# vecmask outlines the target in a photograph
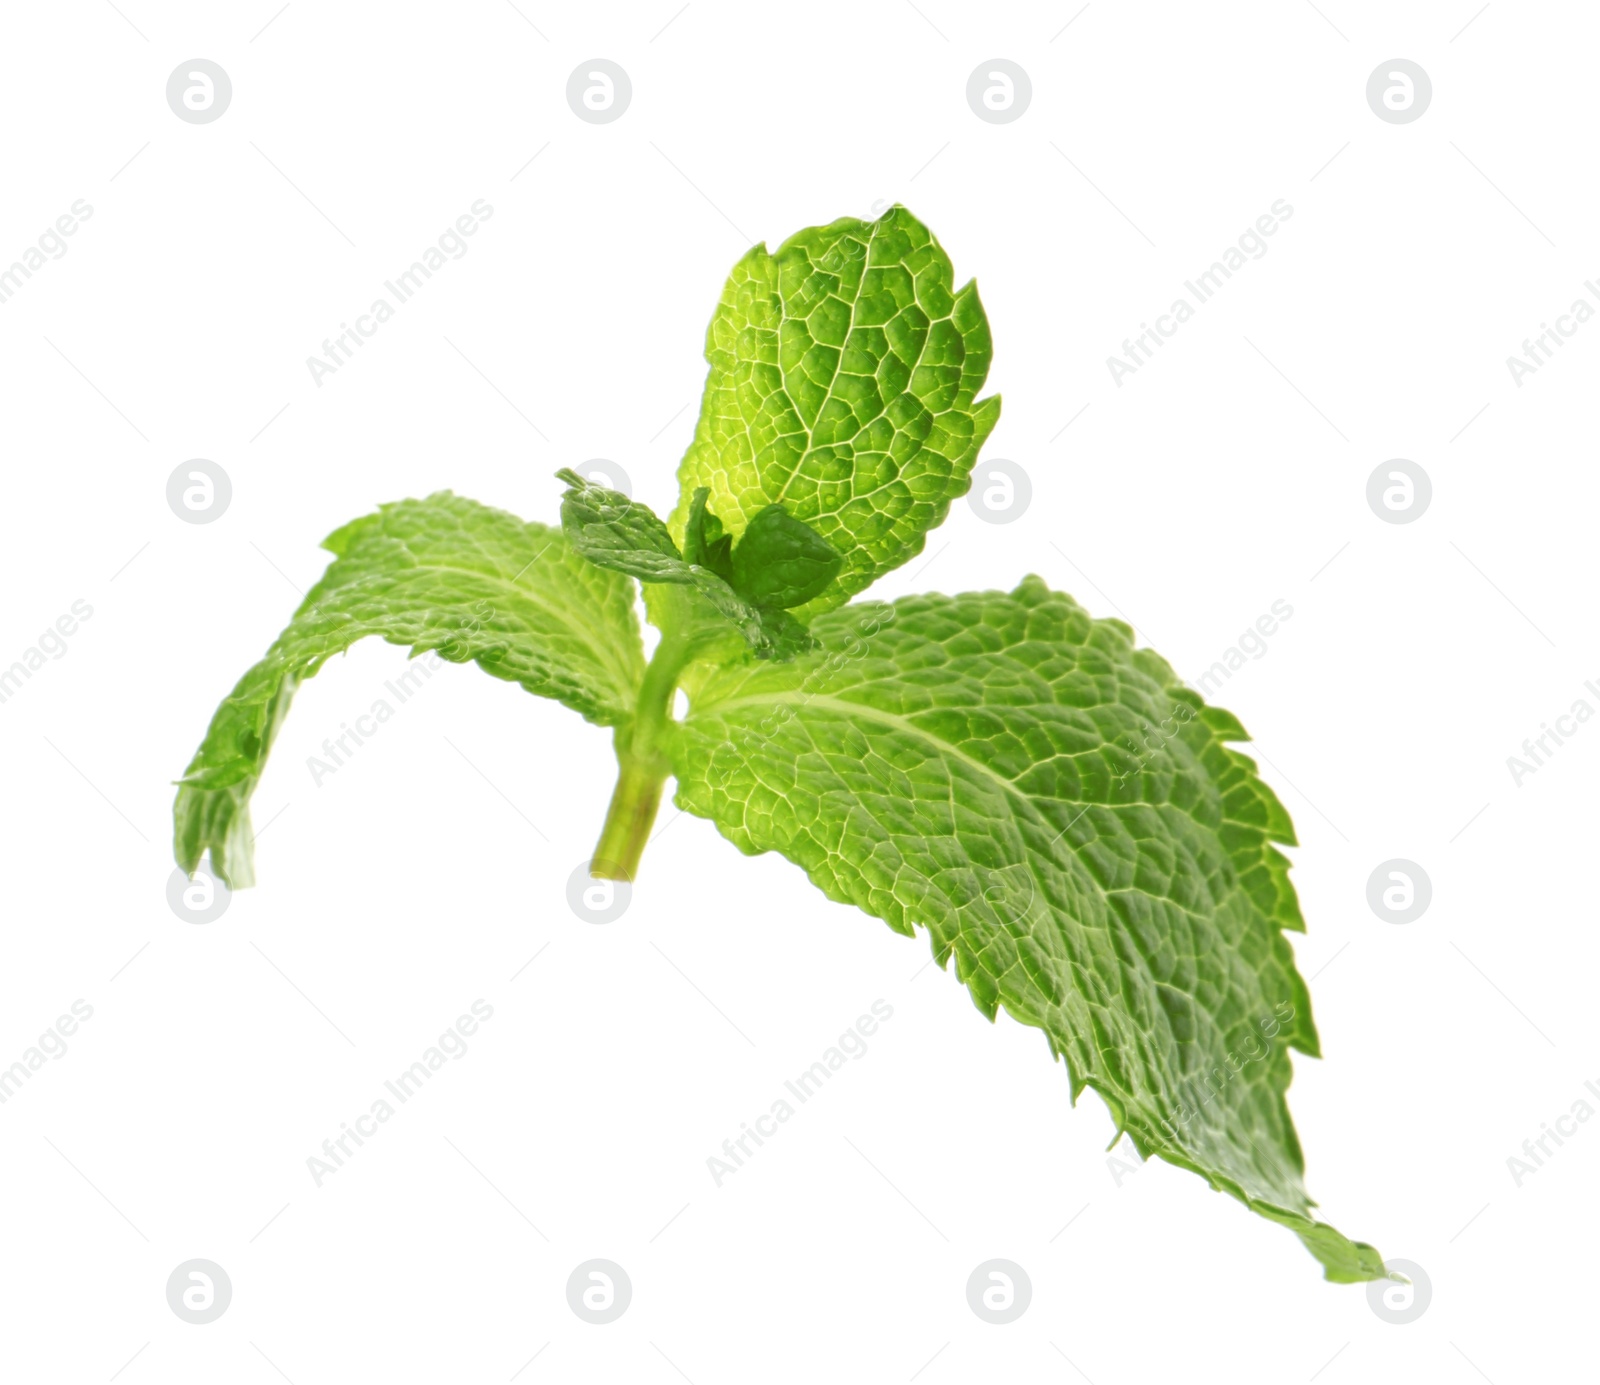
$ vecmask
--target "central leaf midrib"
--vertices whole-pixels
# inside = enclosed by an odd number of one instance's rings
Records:
[[[938,748],[940,752],[967,765],[1001,787],[1026,807],[1027,815],[1047,829],[1051,828],[1028,793],[990,767],[933,733],[902,716],[826,694],[800,697],[790,693],[756,694],[728,699],[703,710],[702,715],[708,718],[721,715],[736,708],[800,701],[807,707],[815,707],[847,719],[865,719],[902,732]],[[1185,1153],[1194,1161],[1208,1158],[1198,1143],[1192,1148],[1167,1136],[1163,1139],[1148,1125],[1144,1132],[1151,1141]],[[1103,1095],[1121,1095],[1115,1083],[1110,1082],[1099,1072],[1086,1076],[1087,1084]],[[1082,876],[1105,900],[1109,919],[1116,919],[1116,911],[1111,909],[1108,890],[1091,872],[1083,872]],[[1033,851],[1028,849],[1023,863],[1033,877],[1037,888],[1043,889]],[[1229,1144],[1224,1132],[1222,1150],[1230,1157],[1249,1158],[1243,1149]],[[1141,952],[1139,960],[1144,980],[1151,985],[1158,984]],[[1091,1036],[1087,1040],[1090,1047],[1098,1050],[1099,1042]],[[692,710],[684,725],[692,725],[697,716]],[[1069,1028],[1062,1035],[1085,1040],[1083,1035],[1072,1036]],[[1064,835],[1064,830],[1052,838],[1051,846]],[[1069,846],[1068,855],[1075,865],[1079,864],[1073,856]],[[1208,1156],[1215,1160],[1217,1152],[1214,1148]],[[1266,1201],[1245,1196],[1248,1202]],[[1097,805],[1083,804],[1084,809]],[[1198,1161],[1190,1166],[1199,1168]]]
[[[704,716],[715,716],[735,707],[801,701],[805,707],[820,707],[850,719],[864,717],[901,731],[937,747],[940,752],[962,762],[999,786],[1026,806],[1030,814],[1046,827],[1050,826],[1028,793],[1014,782],[953,744],[900,715],[826,694],[802,695],[788,693],[756,694],[721,701],[704,709]],[[694,722],[696,711],[692,708],[687,722]]]
[[[871,267],[872,248],[879,234],[879,222],[875,221],[870,224],[870,230],[863,259],[861,277],[850,303],[850,320],[822,403],[819,407],[816,417],[820,419],[833,395],[849,345],[850,334],[854,331],[856,313]],[[774,503],[782,502],[792,482],[802,471],[805,459],[814,448],[815,424],[807,425],[801,419],[807,442],[796,465],[774,498]],[[783,388],[785,396],[799,418],[799,412],[785,382]],[[788,318],[787,307],[779,290],[779,299],[783,317]],[[799,321],[805,319],[790,318]]]
[[[588,631],[559,608],[544,600],[532,589],[518,586],[515,579],[449,564],[417,560],[416,565],[406,571],[415,575],[452,574],[475,578],[505,590],[512,597],[523,600],[551,617],[571,632],[581,645],[596,657],[598,663],[614,675],[622,674],[624,680],[620,685],[613,683],[612,692],[619,693],[618,706],[625,714],[632,712],[632,698],[637,693],[639,677],[631,677],[615,663],[611,645],[593,642]],[[328,595],[337,596],[357,587],[375,583],[395,583],[397,574],[381,571],[368,574],[334,588]]]
[[[940,753],[963,763],[997,785],[1025,807],[1027,816],[1046,831],[1053,831],[1055,826],[1044,817],[1033,797],[1013,781],[941,737],[902,716],[825,693],[798,698],[792,693],[751,694],[718,702],[703,710],[705,717],[717,716],[737,707],[767,705],[802,700],[806,707],[818,707],[849,720],[868,719],[933,745]],[[1057,859],[1056,864],[1088,882],[1104,902],[1108,918],[1117,919],[1116,911],[1111,907],[1111,893],[1092,871],[1083,869],[1069,843],[1066,866]],[[1082,809],[1061,831],[1055,831],[1048,846],[1054,847],[1082,814],[1098,804],[1056,799]],[[1043,892],[1045,882],[1039,878],[1032,849],[1026,851],[1024,863],[1038,887]],[[1157,980],[1149,968],[1149,959],[1140,954],[1140,963],[1147,981],[1154,986]],[[684,725],[693,724],[697,712],[693,708]]]

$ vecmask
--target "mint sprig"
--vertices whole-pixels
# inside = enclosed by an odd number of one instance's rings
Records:
[[[1097,619],[1034,577],[1012,590],[843,604],[917,552],[959,494],[999,413],[999,398],[977,399],[990,362],[989,330],[973,284],[955,291],[948,257],[918,220],[898,206],[873,223],[844,219],[748,254],[736,265],[706,338],[710,373],[673,520],[567,470],[560,532],[448,494],[388,505],[327,539],[335,560],[266,655],[223,702],[180,784],[175,811],[176,858],[191,873],[209,850],[214,873],[236,888],[253,882],[248,802],[298,683],[366,635],[478,666],[612,729],[620,773],[591,867],[596,876],[634,880],[668,777],[681,807],[710,821],[743,852],[784,854],[830,898],[855,905],[909,936],[922,927],[982,1010],[1040,1028],[1068,1070],[1072,1097],[1095,1089],[1142,1153],[1188,1169],[1299,1235],[1333,1281],[1382,1278],[1381,1256],[1314,1217],[1287,1103],[1291,1050],[1319,1052],[1308,994],[1283,933],[1304,927],[1281,846],[1295,842],[1289,815],[1235,744],[1248,738],[1231,714],[1208,706],[1121,622]],[[662,636],[647,663],[634,610],[639,593]]]

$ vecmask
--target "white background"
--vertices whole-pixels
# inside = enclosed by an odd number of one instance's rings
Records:
[[[1600,275],[1592,143],[1599,16],[1582,4],[1126,4],[665,4],[191,5],[79,0],[6,9],[0,262],[10,262],[81,197],[94,215],[0,310],[7,488],[0,665],[82,598],[95,614],[0,710],[4,876],[0,1063],[12,1063],[78,997],[95,1015],[0,1111],[2,1374],[18,1381],[694,1381],[1377,1381],[1573,1378],[1592,1356],[1595,1125],[1516,1186],[1505,1161],[1598,1082],[1591,824],[1600,727],[1591,723],[1518,788],[1505,760],[1600,678],[1593,622],[1595,324],[1518,387],[1504,362]],[[1299,1060],[1291,1101],[1321,1211],[1344,1231],[1425,1268],[1433,1301],[1410,1325],[1380,1320],[1362,1287],[1329,1286],[1292,1236],[1163,1164],[1113,1176],[1108,1113],[1091,1093],[1076,1110],[1038,1032],[983,1019],[916,942],[822,898],[781,858],[749,859],[668,804],[626,916],[599,928],[569,910],[566,883],[597,835],[614,769],[608,734],[469,667],[449,667],[319,788],[305,760],[405,667],[403,651],[369,641],[301,692],[255,799],[260,884],[203,927],[168,908],[170,788],[232,681],[262,652],[327,561],[318,540],[376,503],[444,488],[553,521],[559,466],[606,456],[665,511],[703,377],[702,332],[729,266],[752,242],[902,200],[926,220],[987,303],[1005,412],[988,448],[1032,476],[1033,506],[1013,525],[983,524],[965,502],[878,594],[1009,586],[1030,570],[1139,632],[1193,679],[1279,598],[1295,613],[1215,699],[1241,715],[1302,836],[1294,873],[1311,931],[1293,942],[1312,987],[1326,1060]],[[867,1051],[719,1189],[705,1162],[878,997],[895,1008]],[[469,1049],[319,1188],[305,1163],[480,996],[495,1008]],[[315,386],[304,362],[479,197],[495,215],[345,368]],[[1117,387],[1105,362],[1280,197],[1294,216],[1152,361]],[[627,1268],[634,1303],[612,1326],[580,1322],[564,1297],[572,1267],[601,1256]],[[992,1256],[1026,1268],[1034,1302],[1016,1324],[992,1327],[966,1307],[966,1276]],[[568,73],[598,55],[628,70],[633,104],[615,124],[583,124],[565,103]],[[168,73],[199,55],[230,73],[233,104],[215,124],[184,124],[165,103]],[[164,500],[171,470],[199,456],[229,472],[234,500],[216,524],[181,524]],[[1415,124],[1385,124],[1366,105],[1368,74],[1398,55],[1428,70],[1433,104]],[[235,1297],[216,1323],[191,1326],[166,1306],[168,1273],[195,1256],[224,1266]],[[1366,878],[1392,856],[1421,863],[1435,891],[1422,919],[1396,927],[1367,907]],[[1435,493],[1418,523],[1383,524],[1365,501],[1368,474],[1391,457],[1421,464]],[[966,105],[968,74],[998,55],[1031,74],[1032,106],[1013,124],[985,124]]]

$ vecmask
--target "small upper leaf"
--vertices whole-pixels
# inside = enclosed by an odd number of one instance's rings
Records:
[[[650,508],[618,491],[595,484],[569,468],[555,473],[569,487],[562,499],[562,523],[565,536],[578,553],[599,566],[628,574],[642,581],[691,583],[684,560],[665,525]]]
[[[732,577],[732,536],[726,533],[719,519],[708,508],[709,488],[701,487],[694,492],[685,531],[684,553],[688,561],[707,567],[731,583]]]
[[[772,504],[755,513],[731,553],[731,583],[740,594],[761,605],[786,609],[797,607],[819,595],[839,572],[842,557],[812,527],[788,514],[782,504]]]
[[[568,468],[556,473],[569,487],[562,501],[563,529],[573,549],[598,566],[627,574],[643,582],[691,587],[716,614],[731,622],[758,656],[786,658],[810,646],[803,627],[777,609],[764,609],[735,591],[728,581],[710,568],[684,559],[662,521],[646,506],[616,491],[595,484]]]
[[[950,501],[965,493],[978,452],[999,418],[999,396],[977,399],[993,354],[988,325],[974,283],[955,289],[952,264],[927,227],[898,205],[874,222],[848,218],[797,233],[772,253],[758,244],[735,265],[707,333],[706,356],[710,366],[694,439],[680,466],[681,496],[670,527],[683,534],[697,488],[709,488],[712,507],[736,539],[759,511],[778,501],[827,540],[842,559],[839,573],[801,612],[802,617],[837,606],[922,550],[926,531],[944,521]]]
[[[323,542],[336,557],[274,644],[222,702],[181,782],[175,806],[175,852],[180,865],[191,873],[209,848],[214,874],[235,888],[253,883],[249,801],[298,683],[315,674],[327,660],[368,635],[410,647],[414,655],[433,650],[452,662],[473,661],[496,677],[518,682],[529,692],[559,700],[597,724],[618,726],[632,718],[644,665],[630,582],[575,555],[559,532],[441,491],[425,500],[404,500],[344,526]]]

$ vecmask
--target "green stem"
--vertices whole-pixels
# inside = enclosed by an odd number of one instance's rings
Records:
[[[656,772],[636,759],[619,751],[620,772],[590,868],[592,878],[630,881],[634,879],[657,812],[665,778],[665,772]]]
[[[620,772],[589,870],[593,878],[631,881],[636,877],[642,853],[648,841],[670,765],[661,744],[662,733],[670,722],[671,703],[679,677],[690,653],[690,644],[671,617],[680,613],[674,610],[643,678],[635,716],[629,725],[619,728],[615,743]]]

